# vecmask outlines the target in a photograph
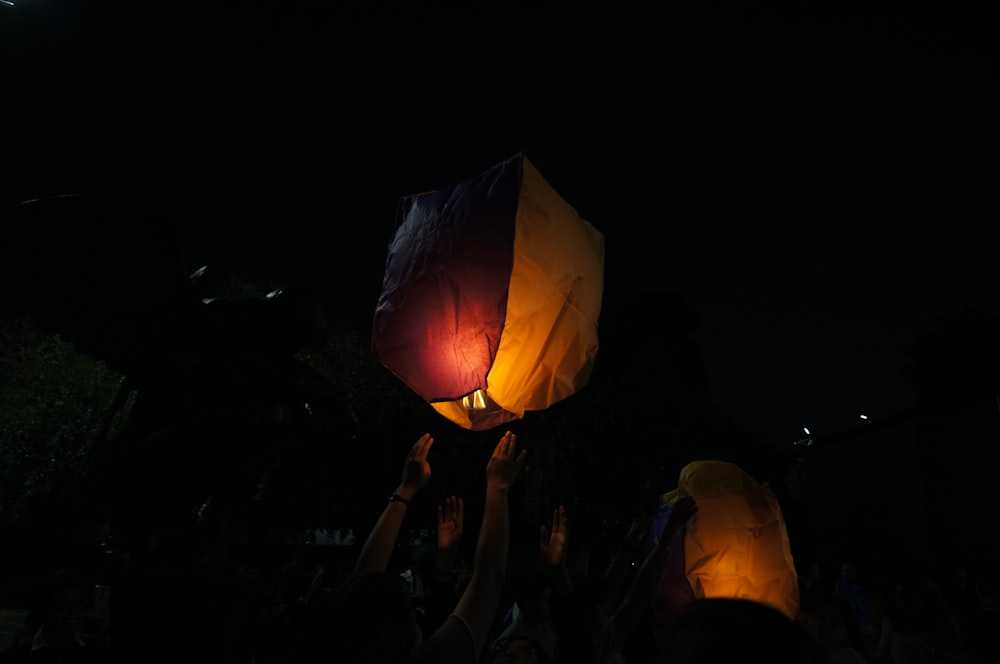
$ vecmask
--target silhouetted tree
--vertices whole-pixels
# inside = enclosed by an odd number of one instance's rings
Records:
[[[11,538],[29,549],[23,552],[25,560],[45,555],[40,549],[85,541],[92,536],[90,529],[101,517],[82,489],[87,465],[94,442],[104,436],[115,434],[131,407],[130,401],[116,409],[116,416],[109,416],[108,408],[118,392],[123,378],[100,362],[75,351],[71,344],[56,336],[43,334],[25,319],[0,324],[0,433],[0,523]]]

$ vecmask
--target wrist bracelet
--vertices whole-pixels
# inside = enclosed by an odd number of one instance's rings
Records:
[[[411,505],[410,504],[410,500],[407,499],[394,492],[393,492],[389,498],[389,502],[400,502],[407,506]]]

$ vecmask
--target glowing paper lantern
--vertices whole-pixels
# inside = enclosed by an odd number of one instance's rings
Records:
[[[373,347],[381,362],[444,417],[467,429],[484,430],[524,416],[525,412],[541,410],[574,394],[588,382],[598,348],[598,321],[603,295],[604,237],[551,187],[523,154],[518,154],[473,178],[446,189],[404,197],[400,202],[397,228],[389,246],[383,284],[374,319]]]
[[[666,622],[695,598],[726,598],[749,599],[774,607],[793,619],[798,618],[799,608],[798,580],[785,524],[778,501],[770,488],[757,482],[735,464],[719,461],[696,461],[682,468],[677,488],[661,497],[661,508],[655,516],[646,545],[650,549],[668,520],[672,504],[685,495],[694,496],[699,510],[672,544],[667,573],[656,594],[655,609],[660,620]]]

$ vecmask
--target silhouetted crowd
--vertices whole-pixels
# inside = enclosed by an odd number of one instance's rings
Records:
[[[995,566],[917,571],[885,569],[867,577],[852,561],[839,561],[834,569],[823,556],[796,562],[799,607],[794,615],[751,597],[694,597],[677,611],[656,610],[657,590],[671,576],[670,555],[699,509],[692,495],[675,500],[663,529],[651,539],[652,515],[638,515],[623,534],[606,566],[592,574],[573,574],[568,563],[572,542],[571,516],[563,505],[554,508],[551,522],[540,528],[535,564],[512,571],[508,496],[527,455],[509,431],[500,440],[487,463],[484,507],[472,561],[461,556],[466,519],[464,499],[450,496],[438,507],[435,535],[414,546],[404,548],[398,538],[411,502],[432,477],[428,456],[434,438],[425,434],[414,444],[404,462],[400,481],[355,559],[335,567],[294,550],[271,578],[240,645],[221,654],[205,648],[203,661],[290,664],[325,662],[598,664],[748,662],[837,664],[1000,663],[1000,605],[997,597],[998,571]],[[95,582],[94,576],[68,568],[56,569],[34,589],[22,620],[7,636],[0,664],[39,662],[80,663],[202,661],[195,652],[160,652],[154,644],[140,649],[116,634],[112,588]],[[7,589],[0,602],[24,604]],[[227,616],[218,616],[217,633],[225,633]]]

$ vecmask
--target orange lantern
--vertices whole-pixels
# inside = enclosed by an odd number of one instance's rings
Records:
[[[794,620],[799,615],[799,596],[798,581],[786,527],[778,501],[770,488],[757,482],[740,468],[732,463],[710,460],[692,462],[681,470],[677,488],[661,497],[661,509],[654,519],[647,546],[651,547],[667,521],[672,504],[681,497],[689,495],[695,498],[698,510],[676,540],[683,540],[683,546],[672,545],[667,574],[656,595],[656,608],[661,620],[667,620],[694,598],[721,598],[750,599],[776,608]]]
[[[443,416],[464,428],[481,431],[524,416],[525,412],[541,410],[574,394],[588,382],[598,348],[598,320],[603,296],[604,236],[564,201],[523,154],[518,154],[473,178],[446,189],[408,196],[400,201],[397,227],[389,246],[382,291],[376,307],[373,330],[373,348],[382,363]]]

